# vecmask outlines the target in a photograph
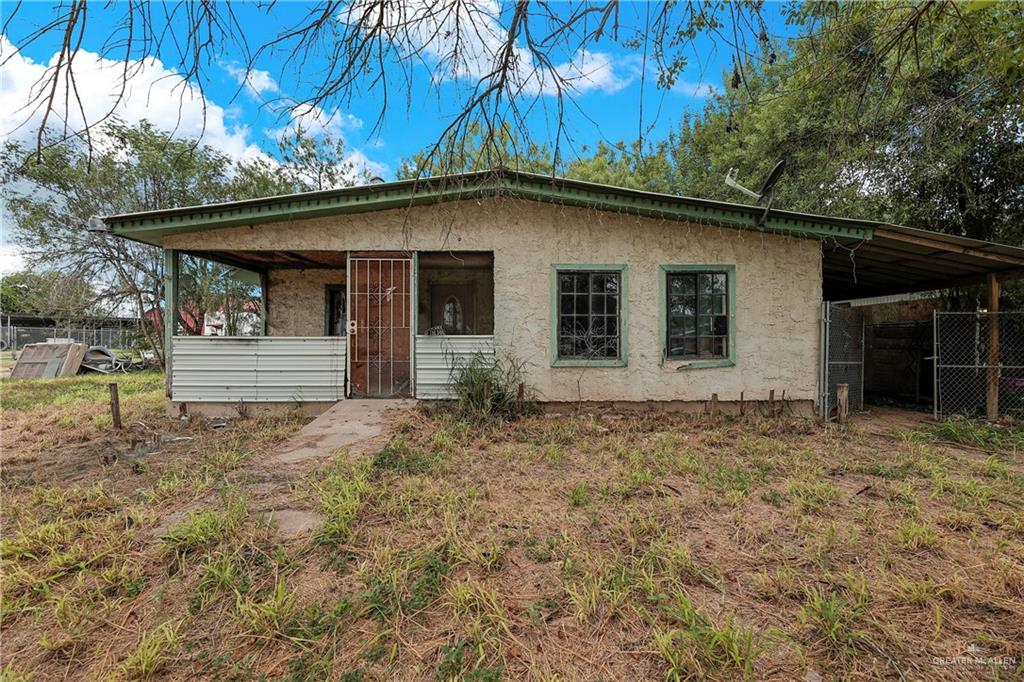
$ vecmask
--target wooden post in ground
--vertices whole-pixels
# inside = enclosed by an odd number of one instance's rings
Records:
[[[849,388],[848,384],[837,384],[837,419],[840,424],[845,424],[847,420],[849,407]]]
[[[713,419],[717,419],[719,415],[719,410],[718,397],[717,393],[712,393],[710,403],[710,414]]]
[[[119,430],[123,428],[121,418],[119,401],[118,386],[116,382],[109,383],[110,399],[110,405],[112,420],[113,429],[114,428]]]
[[[771,388],[769,395],[769,416],[774,417],[775,415],[775,390]]]
[[[739,407],[739,412],[740,416],[745,416],[745,410],[744,393],[742,390],[740,394]]]
[[[999,318],[998,313],[999,309],[1000,283],[995,273],[989,273],[987,280],[988,316],[989,320],[988,329],[987,378],[986,417],[990,420],[996,420],[999,415],[999,363],[1000,359]]]

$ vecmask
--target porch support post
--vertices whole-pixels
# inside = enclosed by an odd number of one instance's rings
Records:
[[[418,329],[418,301],[419,297],[418,284],[418,252],[413,251],[411,255],[410,276],[411,280],[410,285],[411,297],[409,315],[410,313],[410,361],[411,397],[416,398],[416,385],[417,381],[416,368],[416,337]]]
[[[1000,284],[996,273],[989,273],[987,277],[987,299],[989,323],[988,333],[987,378],[986,415],[988,420],[996,420],[999,415],[999,360],[1000,356],[999,341],[999,321],[998,316],[999,308]]]
[[[177,330],[177,325],[179,317],[179,299],[180,251],[164,248],[164,349],[165,381],[165,390],[167,397],[172,397],[172,368],[173,338]]]
[[[261,302],[260,325],[260,335],[267,336],[268,305],[269,301],[268,291],[269,287],[269,276],[267,271],[260,271]]]

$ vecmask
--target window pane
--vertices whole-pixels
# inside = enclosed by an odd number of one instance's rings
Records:
[[[666,278],[667,328],[666,346],[668,355],[672,357],[716,358],[728,357],[729,328],[728,274],[723,272],[696,272],[692,273],[669,273]]]
[[[558,355],[563,358],[594,359],[616,358],[619,350],[618,326],[620,274],[616,272],[597,271],[593,272],[559,272],[557,278],[559,289]]]
[[[575,291],[578,293],[586,293],[590,291],[589,276],[585,273],[578,273],[573,275],[573,279],[575,283]]]
[[[575,314],[587,315],[590,311],[590,294],[575,295]]]

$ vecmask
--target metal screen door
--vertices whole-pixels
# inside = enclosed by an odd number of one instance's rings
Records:
[[[412,260],[408,257],[376,256],[350,256],[348,263],[349,327],[349,397],[375,398],[406,397],[411,396],[411,331],[412,327],[411,286]]]
[[[824,302],[822,308],[821,371],[822,377],[820,402],[821,416],[827,420],[831,419],[836,406],[836,392],[838,384],[848,384],[849,410],[858,411],[863,410],[864,382],[864,347],[865,329],[863,312],[858,308]]]

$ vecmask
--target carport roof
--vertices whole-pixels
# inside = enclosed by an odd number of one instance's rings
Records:
[[[160,246],[166,236],[229,227],[407,207],[450,201],[505,196],[660,218],[795,235],[820,239],[823,245],[823,292],[826,299],[835,300],[943,288],[977,282],[993,271],[1004,277],[1019,277],[1024,271],[1024,249],[880,222],[817,215],[772,209],[762,224],[763,207],[664,194],[504,169],[365,185],[340,189],[111,216],[101,219],[112,234]],[[310,254],[283,252],[201,254],[234,265],[261,270],[273,267],[309,267],[319,259]]]

